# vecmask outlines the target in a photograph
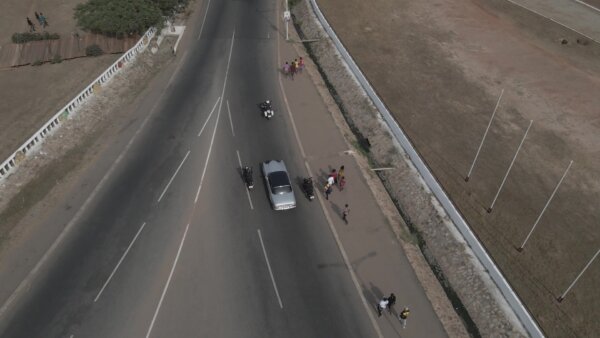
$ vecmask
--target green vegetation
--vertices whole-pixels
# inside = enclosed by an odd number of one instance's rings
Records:
[[[93,44],[86,47],[86,55],[89,56],[99,56],[103,54],[104,53],[100,46],[96,44]]]
[[[37,33],[26,32],[24,33],[14,33],[12,36],[12,42],[20,44],[20,43],[24,43],[32,41],[51,40],[59,39],[61,37],[55,33],[51,34],[47,32]]]
[[[55,54],[51,61],[52,65],[53,64],[61,63],[63,60],[61,56],[62,55],[56,54]]]
[[[76,6],[74,15],[77,22],[78,26],[85,30],[109,36],[121,37],[133,35],[141,35],[150,27],[154,26],[161,27],[166,19],[172,19],[175,14],[182,10],[189,0],[90,0]]]

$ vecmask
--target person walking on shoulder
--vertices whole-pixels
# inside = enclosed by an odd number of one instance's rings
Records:
[[[288,77],[290,74],[290,67],[289,62],[286,61],[284,65],[283,66],[283,71],[285,76]]]
[[[347,204],[345,204],[345,206],[342,212],[342,217],[346,225],[347,224],[348,224],[347,216],[349,215],[349,210],[350,212],[349,205]],[[395,302],[395,297],[394,300]],[[392,294],[393,296],[393,293]],[[391,305],[391,302],[390,303]]]
[[[30,32],[35,32],[35,26],[33,22],[28,18],[30,17],[26,17],[26,20],[29,26]]]
[[[403,330],[405,328],[406,328],[407,319],[410,313],[408,307],[405,307],[401,312],[399,315],[399,319],[402,325]]]
[[[337,176],[339,190],[342,191],[344,188],[346,182],[345,179],[345,173],[344,175],[345,168],[343,164],[338,171]]]
[[[382,311],[388,307],[389,303],[388,299],[384,297],[377,303],[377,307],[378,317],[381,317],[382,313]]]
[[[388,306],[388,310],[391,315],[392,312],[392,307],[395,305],[396,301],[396,297],[394,293],[391,293],[389,297],[388,298],[389,303]]]
[[[324,191],[327,201],[329,198],[330,193],[331,195],[332,189],[332,185],[328,183],[325,186]]]
[[[302,57],[300,57],[298,63],[298,68],[299,72],[302,72],[304,68],[305,64],[304,65],[304,61]]]

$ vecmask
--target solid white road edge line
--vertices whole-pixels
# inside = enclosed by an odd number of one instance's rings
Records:
[[[371,323],[379,338],[383,338],[383,335],[372,312],[371,307],[363,295],[360,285],[346,253],[339,238],[339,236],[333,225],[330,215],[320,195],[321,194],[315,194],[319,200],[331,231],[334,236],[337,245],[343,257],[346,266],[351,276],[353,283],[367,313]],[[282,81],[282,74],[279,72],[279,85],[293,128],[296,141],[300,149],[303,158],[306,159],[306,155],[295,124],[292,112],[289,105]],[[280,38],[277,38],[277,56],[278,64],[281,64]],[[305,159],[305,164],[310,177],[314,177],[308,164]],[[277,19],[277,28],[279,32],[280,21]],[[277,13],[279,13],[279,1],[277,4]]]
[[[131,147],[134,141],[154,113],[159,102],[161,102],[166,91],[163,90],[159,98],[156,102],[150,113],[146,117],[136,132],[104,176],[85,201],[81,207],[50,247],[34,267],[13,292],[0,309],[0,320],[10,305],[24,289],[29,289],[32,280],[42,266],[48,259],[82,215],[92,201],[114,171],[120,162]]]
[[[249,202],[251,210],[253,210],[253,205],[249,191],[248,187],[245,184],[245,187]],[[242,164],[240,155],[238,150],[236,150],[237,155],[240,168],[242,168]]]
[[[198,200],[202,185],[210,158],[215,137],[219,121],[220,114],[223,100],[220,100],[216,121],[207,156],[201,177],[200,182],[195,199],[194,203],[196,204]],[[224,97],[227,81],[231,58],[233,46],[235,38],[235,28],[233,33],[232,38],[228,60],[222,93],[221,97]]]
[[[101,289],[98,293],[94,300],[95,303],[98,300],[116,272],[124,259],[126,256],[146,224],[146,222],[144,222],[139,229],[129,245],[125,251],[115,267],[112,271],[108,278],[105,282]]]
[[[167,84],[167,88],[168,87],[170,86],[172,81],[176,75],[179,71],[182,65],[185,61],[187,56],[188,51],[186,50],[178,65],[177,66],[177,67],[171,76]]]
[[[270,264],[267,254],[266,250],[262,237],[260,229],[257,229],[257,230],[262,248],[265,259],[269,272],[275,292],[276,295],[281,309],[283,309],[283,305],[278,290],[274,277]]]
[[[204,17],[202,22],[200,31],[198,35],[197,40],[199,40],[201,36],[202,35],[203,29],[207,15],[207,14],[209,10],[211,0],[209,0]]]
[[[185,156],[175,172],[164,189],[159,198],[157,202],[160,202],[162,198],[166,192],[176,176],[184,163],[189,155],[190,154],[190,150],[188,150]]]
[[[216,108],[219,101],[221,97],[219,97],[215,103],[209,115],[205,121],[199,132],[197,136],[201,136],[202,133],[207,124]]]
[[[179,258],[190,224],[188,223],[187,225],[181,241],[174,261],[166,283],[164,287],[158,304],[151,322],[146,335],[146,338],[150,336],[152,330],[159,312],[166,293],[170,284],[171,280]]]
[[[234,138],[235,136],[234,129],[231,115],[228,99],[227,101],[227,107],[230,123],[232,134]]]
[[[315,194],[320,204],[326,218],[327,222],[342,256],[347,269],[349,272],[354,285],[372,324],[379,338],[384,337],[374,316],[371,305],[367,301],[362,292],[359,282],[338,234],[333,224],[333,222],[321,194]],[[310,177],[313,177],[312,171],[307,161],[305,161],[305,165]]]

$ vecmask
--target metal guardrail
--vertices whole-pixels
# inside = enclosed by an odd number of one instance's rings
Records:
[[[321,12],[315,0],[309,0],[314,12],[321,24],[334,43],[337,49],[359,82],[379,111],[396,139],[408,155],[429,188],[433,193],[483,266],[486,268],[493,281],[531,337],[545,337],[538,325],[507,281],[454,205],[437,180],[417,152],[412,144],[377,94],[345,48]]]
[[[155,27],[151,27],[141,38],[136,44],[125,53],[90,84],[61,109],[11,155],[0,165],[0,182],[16,169],[21,161],[41,144],[50,135],[57,130],[64,120],[78,111],[79,107],[97,90],[97,86],[101,86],[111,80],[116,73],[122,68],[123,64],[131,61],[142,51],[147,47],[150,41],[154,36],[157,30]]]

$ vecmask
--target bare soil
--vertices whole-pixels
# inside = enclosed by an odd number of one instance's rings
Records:
[[[561,304],[556,300],[597,250],[600,236],[596,225],[600,217],[596,204],[600,197],[600,154],[598,149],[600,125],[597,115],[600,99],[597,94],[600,87],[600,47],[548,20],[501,0],[472,0],[415,2],[402,0],[369,2],[355,0],[319,2],[331,25],[412,141],[547,335],[553,337],[593,336],[599,332],[600,294],[595,290],[600,283],[600,268],[593,264]],[[344,70],[319,42],[312,45],[331,82],[335,84],[348,118],[373,145],[372,157],[381,163],[398,165],[398,171],[381,175],[406,217],[422,233],[435,260],[442,269],[483,336],[517,336],[523,331],[503,309],[504,303],[488,304],[498,296],[485,289],[485,279],[478,280],[476,269],[461,252],[460,247],[440,225],[444,220],[435,217],[426,194],[418,192],[418,186],[406,181],[411,167],[403,163],[402,154],[395,152],[387,134],[381,132],[368,101],[340,83]],[[517,251],[571,159],[574,165],[523,251]],[[502,88],[505,93],[469,183],[464,180]],[[492,212],[487,212],[530,119],[535,121]],[[308,17],[295,13],[304,29]],[[318,38],[323,33],[305,28],[314,35],[307,38]]]
[[[60,109],[118,59],[119,55],[105,55],[98,57],[93,57],[71,60],[56,64],[44,64],[40,66],[27,66],[0,70],[0,90],[3,94],[0,105],[0,163],[7,158]],[[62,37],[70,37],[75,31],[80,33],[73,18],[73,9],[81,0],[50,0],[42,2],[34,0],[6,0],[0,2],[0,49],[11,43],[12,33],[28,31],[27,16],[36,24],[37,31],[41,29],[35,18],[34,12],[41,12],[47,17],[49,25],[45,30],[51,33],[57,33]]]

